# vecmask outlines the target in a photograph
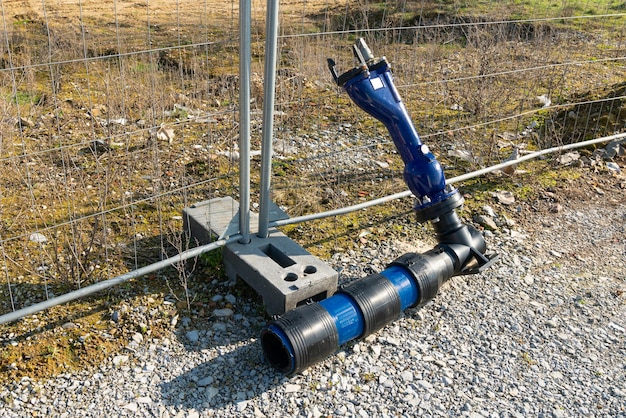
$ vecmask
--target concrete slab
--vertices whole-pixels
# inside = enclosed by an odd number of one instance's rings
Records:
[[[238,232],[238,213],[239,203],[230,197],[222,197],[200,202],[183,209],[183,230],[201,245],[209,243],[215,240]],[[251,214],[251,221],[250,225],[258,225],[258,215]]]
[[[196,203],[187,208],[183,209],[183,227],[186,232],[200,244],[206,244],[216,239],[226,238],[239,232],[239,203],[231,197],[222,197]],[[274,203],[270,201],[269,216],[270,221],[285,219],[290,217]],[[254,233],[258,232],[258,214],[250,211],[250,232]]]
[[[266,310],[271,315],[279,315],[309,301],[320,301],[332,295],[337,290],[338,273],[324,262],[311,254],[298,244],[276,229],[271,229],[267,238],[263,238],[253,235],[249,244],[232,243],[223,248],[223,258],[226,274],[232,279],[241,278],[262,296]]]
[[[223,261],[226,273],[232,280],[240,278],[253,288],[262,298],[267,312],[271,315],[279,315],[309,301],[318,301],[333,295],[337,288],[338,273],[324,262],[311,254],[305,249],[275,228],[271,228],[267,238],[260,238],[255,234],[258,230],[258,214],[250,213],[251,242],[247,244],[233,243],[223,248]],[[184,230],[199,244],[206,244],[218,238],[225,238],[238,232],[238,202],[229,197],[224,197],[198,203],[183,210]],[[289,217],[274,204],[270,208],[270,220],[287,219]]]

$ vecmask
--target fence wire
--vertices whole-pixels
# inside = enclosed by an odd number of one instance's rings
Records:
[[[0,37],[0,168],[0,244],[4,277],[0,292],[0,315],[135,271],[189,249],[182,232],[182,209],[196,202],[227,195],[239,199],[238,175],[239,15],[238,2],[55,2],[3,1]],[[403,191],[402,165],[384,129],[357,109],[333,84],[325,59],[334,58],[342,71],[355,65],[350,48],[356,37],[364,37],[374,52],[389,59],[400,91],[420,133],[444,164],[450,177],[502,162],[514,148],[536,150],[612,135],[626,131],[626,12],[618,3],[603,1],[564,1],[555,6],[516,2],[446,2],[402,1],[362,2],[281,1],[274,127],[271,198],[293,217],[334,210]],[[251,41],[251,157],[252,209],[257,207],[262,124],[265,2],[254,1]],[[336,224],[321,234],[342,234]]]

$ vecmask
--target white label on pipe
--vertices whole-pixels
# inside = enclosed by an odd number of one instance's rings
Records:
[[[384,86],[383,82],[380,77],[376,77],[378,78],[374,78],[370,79],[371,84],[374,90],[377,90],[383,88]]]

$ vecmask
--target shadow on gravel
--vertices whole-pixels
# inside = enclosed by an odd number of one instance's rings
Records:
[[[264,360],[260,343],[255,338],[247,341],[238,343],[235,347],[229,346],[216,347],[217,357],[196,366],[170,381],[161,383],[161,391],[163,402],[167,405],[183,409],[194,409],[198,411],[210,409],[227,409],[235,406],[239,412],[246,408],[248,401],[263,394],[272,388],[284,383],[287,378],[270,367],[268,363]]]

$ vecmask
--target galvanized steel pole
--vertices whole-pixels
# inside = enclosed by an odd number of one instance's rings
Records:
[[[264,79],[263,119],[262,136],[262,155],[261,168],[259,222],[258,236],[265,239],[268,235],[271,177],[273,127],[275,89],[278,28],[278,18],[279,4],[278,0],[268,0],[267,3]]]
[[[239,103],[239,151],[240,155],[239,164],[239,229],[241,236],[240,243],[250,243],[250,223],[250,85],[251,63],[251,0],[240,0],[239,8],[240,20],[240,31],[239,72],[240,80]]]

